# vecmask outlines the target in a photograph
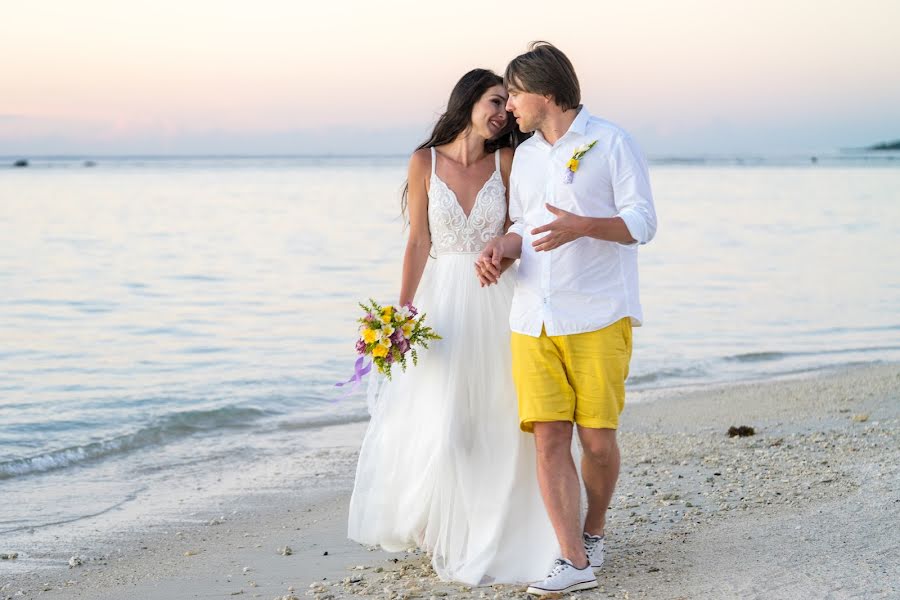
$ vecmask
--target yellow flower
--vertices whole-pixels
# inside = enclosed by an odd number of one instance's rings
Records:
[[[388,355],[388,348],[381,345],[377,345],[372,351],[372,355],[377,358],[381,357],[382,358]]]
[[[579,165],[579,161],[573,158],[568,161],[567,166],[567,167],[570,171],[575,172],[578,170]]]
[[[362,337],[366,344],[370,344],[378,339],[378,331],[370,329],[367,329],[363,332]]]
[[[382,323],[387,324],[391,322],[392,318],[391,314],[384,313],[381,318]]]
[[[389,337],[385,336],[379,341],[379,345],[385,348],[390,348],[392,343]]]
[[[406,324],[401,327],[401,328],[404,338],[409,339],[412,334],[413,330],[413,325],[411,324]]]

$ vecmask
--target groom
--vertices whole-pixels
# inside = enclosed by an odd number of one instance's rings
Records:
[[[615,434],[623,406],[632,345],[632,325],[639,326],[643,317],[638,292],[637,247],[655,237],[656,221],[646,162],[630,135],[615,125],[590,114],[580,103],[580,85],[570,61],[559,49],[545,42],[536,42],[508,65],[504,76],[509,94],[508,107],[522,132],[536,132],[516,150],[509,182],[509,216],[513,223],[507,234],[488,243],[475,267],[482,284],[495,283],[501,275],[503,260],[521,258],[510,318],[513,374],[518,394],[520,428],[535,435],[538,477],[543,499],[563,554],[545,580],[532,584],[527,591],[533,594],[561,593],[598,586],[593,569],[602,565],[605,519],[619,473],[620,458]],[[583,448],[582,473],[588,500],[586,521],[581,523],[580,484],[570,448],[575,424]]]

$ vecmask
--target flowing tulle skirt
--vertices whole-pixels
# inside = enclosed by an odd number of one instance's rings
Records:
[[[418,366],[394,373],[392,382],[377,376],[371,378],[368,398],[371,418],[361,449],[349,514],[349,538],[396,552],[416,545],[430,553],[435,570],[442,579],[477,584],[527,582],[543,578],[560,550],[544,507],[536,479],[534,437],[519,430],[516,397],[511,377],[508,319],[515,274],[508,271],[497,285],[481,289],[474,274],[475,254],[449,254],[429,261],[415,302],[441,337],[421,353]]]

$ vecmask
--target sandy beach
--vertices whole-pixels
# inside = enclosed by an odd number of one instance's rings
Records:
[[[606,565],[599,571],[600,589],[578,597],[619,598],[892,598],[900,596],[900,473],[900,365],[855,368],[775,381],[643,394],[626,407],[621,428],[622,474],[609,515]],[[313,598],[320,600],[358,596],[386,598],[524,598],[523,586],[469,588],[439,581],[419,552],[391,554],[357,545],[345,538],[346,510],[354,474],[356,452],[365,422],[310,431],[301,452],[286,448],[283,459],[240,475],[244,484],[221,492],[214,484],[173,499],[173,511],[150,518],[123,521],[113,530],[83,527],[75,537],[51,540],[43,551],[0,561],[0,599],[48,598],[106,600],[131,599],[164,600],[202,598]],[[729,426],[752,426],[754,436],[728,437]],[[41,568],[22,570],[10,566],[25,559]],[[17,553],[0,541],[0,554]]]

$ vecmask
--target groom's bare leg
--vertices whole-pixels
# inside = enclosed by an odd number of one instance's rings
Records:
[[[606,513],[612,499],[620,468],[620,455],[616,439],[616,429],[596,429],[578,426],[578,431],[583,450],[582,463],[582,476],[584,480],[588,499],[588,509],[583,531],[593,535],[604,535]]]
[[[565,421],[555,422],[534,422],[534,432],[537,455],[538,479],[543,500],[560,545],[563,557],[570,561],[578,568],[582,568],[587,562],[581,533],[580,510],[580,483],[571,452],[572,424]]]

